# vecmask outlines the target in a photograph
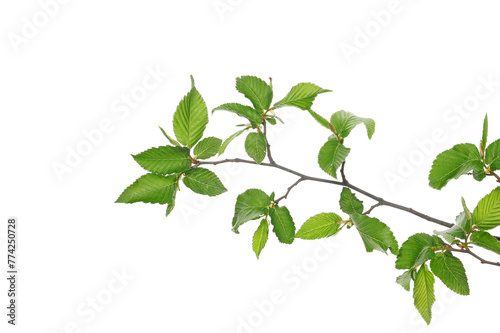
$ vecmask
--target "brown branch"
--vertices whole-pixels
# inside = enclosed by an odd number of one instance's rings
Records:
[[[286,199],[293,188],[299,184],[301,182],[305,180],[305,179],[301,177],[287,189],[286,194],[274,201],[276,205],[283,199]]]
[[[363,213],[363,215],[368,215],[377,207],[381,206],[382,204],[379,202],[377,202],[377,203],[373,205],[370,209]]]
[[[497,179],[497,182],[500,182],[500,176],[494,172],[492,171],[491,170],[489,174],[486,175],[493,176]]]
[[[500,266],[500,262],[495,262],[486,260],[482,258],[474,253],[469,249],[464,249],[466,248],[460,249],[458,249],[449,247],[449,248],[451,251],[456,252],[468,254],[472,256],[478,260],[483,264],[487,264],[496,266]]]
[[[263,125],[263,134],[265,138],[267,149],[267,154],[269,161],[271,165],[276,165],[276,163],[273,158],[271,153],[271,149],[270,145],[268,141],[267,134],[267,121],[264,119],[262,123]]]

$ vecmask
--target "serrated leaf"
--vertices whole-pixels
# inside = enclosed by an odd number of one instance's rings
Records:
[[[475,224],[479,229],[483,230],[487,230],[492,229],[499,225],[500,225],[500,187],[498,187],[489,194],[484,197],[478,204],[473,213],[473,220]]]
[[[208,113],[206,105],[202,97],[194,86],[194,81],[192,81],[192,87],[190,91],[180,102],[174,115],[173,122],[173,127],[176,138],[181,144],[190,148],[194,146],[201,138],[208,122]]]
[[[218,110],[222,110],[232,112],[240,116],[245,118],[258,124],[262,123],[262,113],[251,107],[237,103],[227,103],[213,109],[212,113]]]
[[[341,225],[336,222],[342,221],[341,217],[334,213],[320,213],[308,219],[301,227],[296,233],[295,238],[308,239],[306,240],[318,239],[332,236],[336,234],[340,229]]]
[[[196,193],[204,195],[212,196],[216,196],[223,193],[227,191],[227,190],[221,182],[215,173],[207,169],[198,167],[186,171],[184,175],[183,182],[186,186]]]
[[[309,114],[321,125],[327,129],[333,131],[333,128],[331,124],[324,118],[322,116],[311,110],[308,110]]]
[[[235,212],[232,223],[233,228],[232,229],[235,233],[239,233],[238,228],[243,224],[248,221],[253,220],[268,214],[269,210],[269,206],[271,202],[269,197],[266,193],[261,190],[257,189],[249,189],[239,195],[237,198],[235,206]]]
[[[125,189],[116,201],[116,203],[133,203],[138,202],[163,204],[172,202],[176,184],[176,175],[165,176],[149,173],[138,178],[135,182]]]
[[[221,146],[219,150],[219,155],[222,155],[225,151],[227,147],[233,140],[244,132],[248,130],[250,128],[245,128],[243,129],[238,131],[233,134],[224,141]]]
[[[452,255],[450,251],[446,251],[444,252],[437,252],[430,262],[430,267],[433,273],[451,290],[461,295],[469,295],[470,291],[464,266],[460,260]]]
[[[375,123],[373,119],[369,118],[364,118],[358,117],[351,113],[343,110],[334,113],[331,118],[330,122],[336,130],[335,134],[339,135],[343,138],[346,138],[355,127],[359,124],[363,123],[366,127],[368,138],[371,139],[374,133],[375,129]]]
[[[331,140],[329,139],[322,147],[319,152],[318,157],[318,163],[321,169],[333,177],[337,178],[336,170],[337,170],[345,160],[348,155],[350,151],[350,148],[347,148],[336,140]]]
[[[398,255],[398,244],[392,232],[389,227],[377,219],[369,216],[353,213],[350,216],[364,243],[367,252],[372,252],[374,249],[385,253],[389,249],[394,255]]]
[[[457,216],[455,225],[448,229],[443,231],[434,231],[435,234],[443,236],[449,243],[453,242],[455,238],[465,239],[466,236],[470,231],[472,227],[472,222],[467,217],[466,212],[462,212]]]
[[[423,264],[417,272],[414,287],[414,304],[417,309],[427,324],[431,324],[430,323],[432,316],[431,310],[433,305],[435,301],[434,289],[434,285],[435,279],[433,274],[429,270],[426,264]]]
[[[409,270],[407,271],[406,271],[401,275],[396,278],[396,282],[402,286],[405,290],[410,291],[411,273],[411,271]]]
[[[273,95],[272,89],[266,82],[261,79],[254,76],[241,76],[236,79],[236,89],[251,101],[255,109],[261,112],[269,109],[272,101]],[[260,123],[261,121],[257,122]]]
[[[363,204],[352,192],[349,188],[344,187],[342,190],[340,200],[340,207],[343,212],[350,215],[351,214],[355,213],[362,214],[363,212]]]
[[[309,110],[318,94],[327,92],[331,92],[331,90],[324,89],[314,84],[310,83],[299,83],[291,89],[289,93],[281,100],[273,105],[273,109],[280,108],[286,106],[292,106],[297,107],[303,110]]]
[[[295,237],[295,225],[291,216],[288,209],[284,206],[280,207],[276,206],[269,209],[269,214],[271,218],[271,223],[273,226],[273,231],[276,235],[278,239],[281,243],[290,244],[292,243]]]
[[[493,142],[486,148],[485,157],[485,163],[490,166],[490,171],[495,171],[500,169],[500,139]]]
[[[257,133],[249,133],[246,138],[245,143],[245,149],[248,155],[259,165],[264,159],[266,155],[267,147],[266,141],[265,137],[261,131]]]
[[[396,262],[396,269],[410,269],[418,266],[429,260],[433,257],[435,252],[432,248],[436,246],[436,240],[430,235],[423,233],[418,233],[411,236],[404,242],[399,250],[399,253]]]
[[[182,171],[188,170],[192,163],[189,157],[189,149],[183,147],[161,146],[157,148],[152,148],[136,155],[132,155],[135,161],[145,169],[154,173],[165,175],[166,174],[184,172]]]
[[[454,147],[439,154],[434,161],[429,174],[429,184],[432,188],[439,189],[443,188],[452,178],[458,179],[461,176],[473,170],[480,171],[483,169],[483,165],[481,161],[481,156],[476,146],[467,143],[465,144],[459,144],[454,146]]]
[[[161,131],[163,134],[172,145],[179,147],[181,146],[180,143],[175,140],[171,137],[164,131],[162,127],[159,127]]]
[[[216,155],[218,153],[222,143],[222,140],[214,137],[207,137],[199,142],[195,147],[193,151],[193,155],[194,154],[196,159],[207,159],[211,157]]]
[[[166,215],[166,217],[168,217],[175,207],[175,204],[176,196],[178,188],[178,184],[176,182],[174,189],[174,191],[171,202],[167,204]]]
[[[482,247],[495,253],[500,254],[500,241],[499,241],[493,236],[487,232],[485,231],[476,231],[471,234],[470,238],[470,242],[471,242],[476,245]]]
[[[481,143],[484,149],[485,148],[486,148],[487,143],[488,129],[488,117],[486,113],[484,120],[483,124],[483,128],[482,137]]]
[[[265,219],[263,219],[260,224],[253,236],[252,245],[253,250],[255,253],[258,260],[262,250],[265,246],[268,239],[269,229],[268,225],[268,221]]]

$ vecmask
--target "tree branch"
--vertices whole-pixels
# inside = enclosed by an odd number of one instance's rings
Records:
[[[266,142],[267,150],[267,154],[269,161],[271,165],[276,165],[276,163],[273,158],[271,153],[271,149],[270,145],[268,141],[267,134],[267,121],[265,120],[263,120],[263,134],[265,138]]]
[[[486,175],[493,176],[497,179],[497,182],[500,182],[500,176],[494,172],[492,171],[491,170],[489,174]]]
[[[283,199],[286,199],[293,188],[299,184],[301,182],[305,180],[305,179],[301,177],[287,189],[286,194],[274,201],[276,205],[277,204]]]
[[[457,249],[455,248],[449,247],[450,251],[468,254],[472,256],[478,260],[483,264],[487,264],[496,266],[500,266],[500,262],[495,262],[486,260],[482,258],[474,253],[469,249],[464,249],[466,248],[461,249]]]

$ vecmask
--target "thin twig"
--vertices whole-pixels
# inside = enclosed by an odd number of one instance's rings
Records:
[[[293,188],[299,184],[301,182],[305,180],[305,179],[301,177],[287,189],[286,193],[281,197],[274,201],[276,205],[277,204],[283,199],[286,199]]]
[[[263,120],[263,132],[266,142],[267,150],[267,154],[269,161],[271,165],[276,165],[276,163],[273,158],[271,153],[271,149],[267,136],[267,129],[266,120]]]
[[[363,213],[363,215],[368,215],[377,207],[381,206],[382,204],[379,202],[378,202],[372,206],[371,207],[370,209]]]
[[[482,258],[474,253],[469,249],[458,249],[449,247],[450,250],[454,252],[466,253],[472,256],[478,260],[483,264],[487,264],[496,266],[500,266],[500,262],[495,262],[486,260]]]
[[[489,174],[486,175],[494,176],[497,180],[497,182],[500,182],[500,176],[494,172],[492,171],[491,170]]]

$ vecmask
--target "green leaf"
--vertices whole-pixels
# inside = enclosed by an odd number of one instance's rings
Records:
[[[345,160],[348,155],[350,151],[350,148],[347,148],[336,140],[329,139],[322,147],[319,152],[318,159],[318,163],[321,169],[333,177],[337,178],[336,172],[337,170]]]
[[[207,137],[198,143],[195,147],[193,151],[194,154],[196,159],[207,159],[211,157],[216,155],[218,153],[222,143],[222,140],[214,137]]]
[[[498,187],[489,194],[484,197],[478,204],[473,213],[473,220],[475,224],[479,229],[484,230],[492,229],[499,225],[500,225],[500,187]]]
[[[244,94],[246,98],[250,100],[256,110],[261,112],[269,109],[272,101],[273,95],[272,89],[266,82],[259,78],[252,76],[241,76],[236,79],[236,88],[240,93]],[[263,120],[261,119],[258,123],[259,123]]]
[[[500,169],[500,139],[493,142],[486,148],[485,157],[485,163],[490,166],[490,171],[495,171]]]
[[[218,110],[222,110],[232,112],[240,116],[245,118],[258,124],[262,123],[262,113],[253,108],[252,107],[236,103],[227,103],[213,109],[212,113]]]
[[[289,93],[281,100],[273,105],[273,109],[280,108],[286,106],[292,106],[297,107],[303,110],[309,110],[318,94],[327,92],[331,92],[331,90],[321,88],[314,84],[310,83],[299,83],[291,89]]]
[[[154,173],[161,174],[179,173],[189,169],[192,163],[189,157],[189,149],[183,147],[161,146],[157,148],[152,148],[136,155],[132,155],[135,161],[145,169]]]
[[[385,253],[389,249],[394,255],[398,255],[398,244],[392,232],[389,227],[377,219],[369,216],[354,213],[350,215],[354,223],[354,225],[358,231],[364,243],[367,252],[372,252],[374,249]]]
[[[464,266],[460,260],[452,255],[450,251],[436,253],[432,260],[430,262],[430,267],[433,273],[451,290],[461,295],[469,295],[470,291]]]
[[[486,174],[484,169],[482,170],[473,170],[473,178],[477,181],[482,181],[485,177],[486,179]]]
[[[232,223],[233,228],[232,229],[235,233],[239,233],[238,228],[243,224],[248,221],[256,219],[268,214],[269,210],[269,206],[271,202],[269,197],[266,193],[261,190],[257,189],[249,189],[238,196],[236,202],[235,208],[235,212]]]
[[[233,134],[224,141],[221,146],[219,150],[219,155],[222,155],[225,151],[227,147],[233,140],[244,132],[248,130],[249,129],[248,127],[241,130],[240,130]]]
[[[493,236],[487,232],[485,231],[476,231],[471,234],[470,238],[470,242],[471,242],[476,245],[482,247],[495,253],[500,254],[500,241],[499,241]]]
[[[465,239],[467,234],[469,233],[472,227],[472,222],[467,217],[466,212],[462,212],[457,216],[455,225],[448,229],[443,231],[434,231],[435,234],[443,236],[449,243],[452,243],[456,238]]]
[[[484,120],[483,124],[483,128],[482,137],[481,143],[484,149],[485,148],[486,148],[487,143],[488,129],[488,117],[486,113]]]
[[[248,155],[259,165],[264,159],[266,155],[267,147],[266,141],[265,137],[261,131],[257,133],[249,133],[246,138],[245,143],[245,149]]]
[[[336,135],[340,135],[342,138],[346,138],[350,133],[357,125],[362,123],[365,125],[369,139],[371,139],[374,133],[375,129],[375,123],[373,119],[368,118],[364,118],[358,117],[351,113],[341,110],[342,111],[335,112],[332,116],[330,122],[336,130]]]
[[[266,118],[267,122],[271,124],[272,125],[276,125],[276,123],[277,123],[275,118],[273,117],[268,117],[270,118]]]
[[[462,206],[463,206],[464,212],[465,213],[468,220],[472,220],[472,215],[466,204],[465,200],[462,196],[461,198]]]
[[[435,252],[432,248],[437,245],[436,240],[430,235],[423,233],[418,233],[409,237],[407,241],[404,242],[399,250],[399,253],[396,262],[396,269],[410,269],[418,266],[429,260],[433,257]]]
[[[165,136],[172,145],[179,147],[181,146],[180,143],[175,140],[168,135],[163,129],[164,128],[159,127],[164,136]]]
[[[363,203],[353,194],[349,188],[344,187],[341,193],[340,202],[340,207],[343,212],[350,215],[351,214],[355,213],[362,214],[363,212]]]
[[[481,156],[476,146],[467,143],[465,144],[459,144],[450,149],[443,152],[437,156],[433,163],[429,176],[429,184],[432,188],[439,189],[443,188],[452,178],[458,179],[461,176],[473,170],[479,171],[483,169],[483,165],[481,161]]]
[[[152,203],[157,203],[164,204],[173,202],[173,196],[177,182],[175,175],[165,176],[149,173],[138,178],[135,182],[125,189],[116,201],[116,203],[133,203],[137,202]]]
[[[168,217],[175,207],[175,203],[176,195],[178,187],[177,184],[175,186],[174,193],[172,197],[172,199],[171,203],[168,203],[167,206],[166,213],[166,217]]]
[[[426,264],[423,264],[417,273],[414,286],[414,302],[415,306],[427,324],[431,324],[430,323],[432,317],[431,308],[435,301],[434,289],[434,285],[435,279],[433,274],[429,270]]]
[[[401,275],[396,278],[396,282],[402,286],[405,290],[410,291],[411,273],[411,271],[409,270],[407,271],[406,271]]]
[[[194,146],[201,138],[208,122],[208,113],[206,105],[202,97],[194,86],[194,81],[192,81],[192,87],[190,91],[180,102],[174,115],[173,122],[173,127],[176,138],[181,144],[190,148]]]
[[[227,190],[216,175],[216,174],[209,170],[200,167],[196,167],[186,171],[183,179],[183,183],[189,188],[196,193],[204,195],[212,196],[216,196],[223,193],[227,191]]]
[[[341,225],[336,222],[342,221],[342,218],[336,214],[332,213],[320,213],[308,219],[301,227],[296,234],[294,238],[308,239],[306,240],[318,239],[332,236],[336,234],[340,229]]]
[[[253,251],[254,251],[258,260],[262,250],[265,246],[268,239],[269,230],[268,221],[265,219],[263,219],[260,224],[259,226],[254,234],[252,242]]]
[[[308,110],[309,114],[321,125],[326,128],[332,131],[333,131],[333,126],[324,118],[322,116],[311,110]]]
[[[280,207],[276,206],[269,209],[269,214],[271,218],[271,223],[273,226],[273,231],[276,235],[278,239],[281,243],[290,244],[292,243],[295,237],[295,225],[289,211],[286,207]]]

